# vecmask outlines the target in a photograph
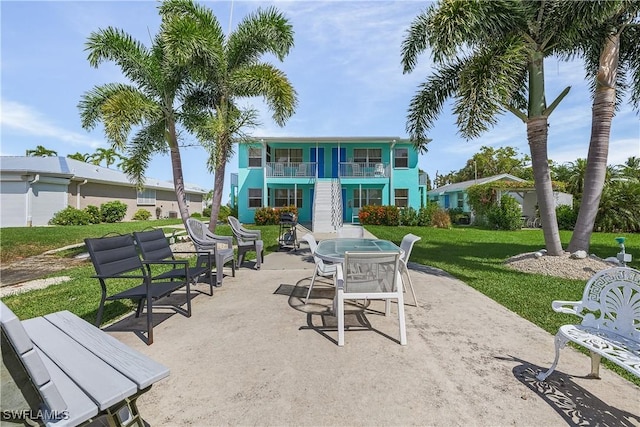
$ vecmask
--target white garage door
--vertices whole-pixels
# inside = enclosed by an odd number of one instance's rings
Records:
[[[32,186],[33,193],[32,200],[32,206],[31,213],[33,226],[46,225],[55,213],[67,207],[67,185],[47,183],[37,183]]]
[[[26,213],[27,205],[26,200],[27,182],[8,182],[0,182],[0,192],[1,196],[0,203],[0,227],[22,227],[27,225],[26,220]]]

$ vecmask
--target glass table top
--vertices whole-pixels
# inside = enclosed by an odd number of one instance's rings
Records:
[[[326,261],[335,262],[343,262],[345,252],[349,251],[360,252],[376,252],[391,251],[402,252],[400,248],[391,241],[375,239],[353,238],[338,238],[334,239],[329,239],[320,241],[316,249],[315,255]]]

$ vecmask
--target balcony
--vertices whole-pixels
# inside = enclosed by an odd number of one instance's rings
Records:
[[[312,162],[268,162],[266,165],[266,178],[312,178],[316,176],[316,163]]]
[[[375,163],[371,162],[367,163],[345,162],[341,162],[339,165],[339,174],[341,178],[388,178],[390,174],[389,169],[389,164],[387,164],[377,162]]]

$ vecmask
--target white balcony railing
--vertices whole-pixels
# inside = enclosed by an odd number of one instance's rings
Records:
[[[269,178],[276,177],[299,178],[315,177],[316,173],[316,163],[310,162],[268,162],[266,165],[266,176]]]
[[[341,162],[339,165],[339,173],[341,178],[389,178],[389,164],[387,164],[376,162],[363,163],[349,162]]]

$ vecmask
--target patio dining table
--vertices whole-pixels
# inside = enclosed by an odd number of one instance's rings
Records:
[[[358,252],[375,252],[396,251],[403,255],[403,250],[392,242],[387,240],[360,238],[335,238],[323,240],[319,242],[315,252],[316,256],[326,262],[339,263],[343,263],[345,252],[349,251]]]

